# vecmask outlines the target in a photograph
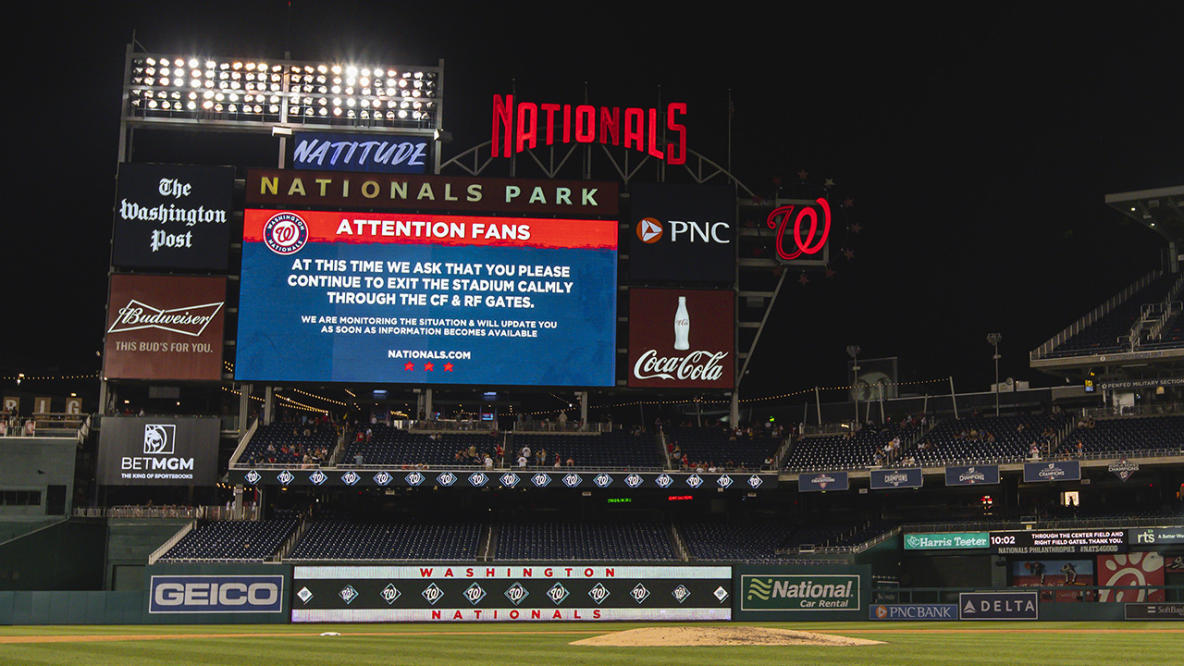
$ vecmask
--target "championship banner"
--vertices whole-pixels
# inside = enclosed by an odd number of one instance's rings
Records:
[[[445,488],[568,489],[576,490],[609,489],[620,490],[653,489],[675,491],[720,490],[752,491],[776,488],[777,473],[660,473],[600,472],[593,470],[567,471],[556,469],[549,471],[438,468],[407,471],[392,467],[385,469],[294,469],[230,469],[229,474],[233,482],[251,486],[305,487],[310,486],[339,487]]]
[[[293,140],[292,168],[303,170],[322,169],[326,170],[382,173],[423,174],[430,158],[429,139],[421,136],[375,135],[314,132],[295,132]]]
[[[803,473],[798,475],[798,486],[799,492],[846,491],[849,487],[848,472],[822,472],[820,473]]]
[[[229,244],[229,218],[234,190],[234,167],[221,167],[123,163],[118,166],[118,185],[115,211],[112,262],[116,267],[224,271],[227,267]]]
[[[412,566],[294,566],[293,578],[292,622],[481,622],[512,621],[729,620],[732,616],[732,568],[728,566],[619,566],[612,564],[565,564],[461,565],[432,563]]]
[[[616,222],[610,220],[510,218],[250,209],[245,212],[236,370],[236,379],[279,381],[354,381],[390,383],[561,386],[613,386],[615,361],[617,236]]]
[[[870,471],[870,489],[875,490],[906,488],[921,488],[923,484],[923,474],[921,468],[878,470],[874,469]]]
[[[973,465],[969,466],[949,466],[945,468],[945,486],[992,485],[997,485],[1000,481],[999,467],[995,465]]]
[[[1080,461],[1028,462],[1024,463],[1024,482],[1047,482],[1080,480],[1081,476]]]
[[[220,381],[222,376],[224,309],[226,294],[226,279],[222,277],[191,277],[118,274],[111,276],[103,365],[103,378],[110,379]]]
[[[96,469],[97,481],[103,485],[151,486],[158,485],[213,485],[217,476],[218,450],[220,422],[217,417],[104,417],[101,422],[98,459]]]
[[[618,184],[614,181],[579,181],[452,177],[426,175],[374,174],[268,169],[249,170],[246,181],[246,202],[248,208],[269,208],[382,210],[498,213],[503,214],[546,214],[615,217],[618,212]]]
[[[636,288],[629,292],[629,344],[627,385],[631,387],[733,389],[735,370],[734,292],[727,290],[665,290]]]

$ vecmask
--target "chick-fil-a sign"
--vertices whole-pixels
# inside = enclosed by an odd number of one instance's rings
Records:
[[[513,95],[495,95],[493,95],[491,157],[508,157],[520,152],[559,143],[597,143],[637,150],[672,165],[685,164],[687,159],[687,130],[681,120],[687,113],[687,104],[683,102],[669,102],[664,109],[635,107],[612,107],[515,101]],[[659,123],[674,141],[659,146]]]
[[[829,203],[823,198],[817,198],[814,205],[801,206],[799,210],[797,205],[787,205],[774,208],[767,217],[766,224],[770,229],[775,229],[775,248],[778,259],[787,262],[806,259],[820,259],[824,257],[824,253],[831,229],[832,215]]]

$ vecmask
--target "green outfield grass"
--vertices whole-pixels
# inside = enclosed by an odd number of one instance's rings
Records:
[[[838,647],[613,648],[572,646],[569,642],[598,634],[658,624],[635,623],[487,624],[218,625],[0,626],[0,664],[168,664],[187,663],[290,664],[446,664],[519,663],[546,664],[780,664],[784,663],[971,664],[1184,664],[1184,622],[966,623],[949,622],[847,623],[751,623],[764,626],[837,634],[884,641],[884,646]],[[322,637],[320,632],[338,631],[342,636]]]

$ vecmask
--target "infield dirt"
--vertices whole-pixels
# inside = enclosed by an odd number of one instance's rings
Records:
[[[610,633],[574,641],[570,645],[617,647],[699,647],[751,645],[774,646],[796,645],[809,646],[859,646],[884,644],[880,641],[834,635],[764,627],[733,626],[721,627],[707,626],[697,627],[674,626],[670,627],[648,627]]]

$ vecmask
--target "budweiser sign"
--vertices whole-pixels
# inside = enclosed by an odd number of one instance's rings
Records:
[[[157,380],[218,381],[222,378],[223,356],[224,308],[227,278],[142,275],[112,275],[104,349],[103,377],[110,378]]]
[[[641,387],[658,386],[681,388],[707,388],[732,389],[734,381],[734,335],[733,322],[734,294],[729,290],[683,290],[631,289],[630,294],[629,351],[630,357],[628,385]]]
[[[171,309],[159,309],[133,299],[127,305],[119,309],[116,319],[107,332],[112,333],[153,328],[195,337],[200,336],[225,303],[217,302]]]

